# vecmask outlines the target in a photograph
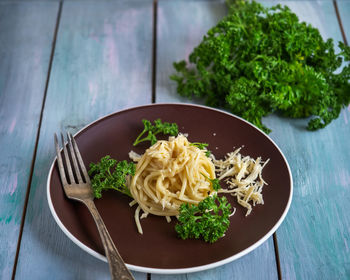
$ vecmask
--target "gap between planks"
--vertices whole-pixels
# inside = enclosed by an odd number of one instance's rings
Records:
[[[18,258],[20,249],[26,215],[29,197],[33,176],[34,167],[35,165],[38,146],[40,135],[41,127],[45,105],[48,87],[49,82],[50,78],[52,65],[55,49],[57,36],[61,15],[63,2],[59,0],[59,6],[57,16],[54,33],[53,40],[50,57],[48,68],[48,73],[46,79],[45,88],[43,98],[37,132],[35,142],[35,146],[33,154],[31,163],[29,179],[28,180],[23,210],[22,214],[19,234],[18,238],[16,251],[13,269],[12,276],[11,280],[15,279],[16,270],[18,262]]]
[[[276,232],[274,233],[273,234],[273,241],[275,253],[276,266],[277,270],[278,279],[281,280],[282,280],[282,274],[280,262],[278,246],[277,236]]]
[[[158,4],[158,0],[153,0],[153,19],[152,26],[153,30],[152,47],[152,82],[151,80],[152,88],[152,103],[156,103],[156,76],[157,66],[156,68],[157,60],[157,20],[158,14],[157,16]]]
[[[345,33],[341,19],[341,18],[338,7],[337,0],[333,0],[333,4],[337,18],[340,29],[343,39],[344,44],[347,45],[348,45],[347,39]]]

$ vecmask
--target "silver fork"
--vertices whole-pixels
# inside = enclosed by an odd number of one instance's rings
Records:
[[[113,279],[134,279],[118,252],[96,207],[93,201],[94,197],[89,177],[74,137],[71,134],[67,133],[67,138],[68,142],[66,146],[63,135],[61,132],[61,137],[66,167],[66,171],[65,170],[56,134],[54,135],[58,166],[61,179],[65,193],[67,197],[81,202],[85,204],[93,217],[98,229],[108,261],[112,280]],[[69,178],[65,177],[67,172]],[[72,164],[70,159],[70,157],[72,160]],[[76,180],[74,175],[74,173],[76,176]]]

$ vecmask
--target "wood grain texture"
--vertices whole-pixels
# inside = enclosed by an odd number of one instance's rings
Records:
[[[16,279],[28,279],[28,274],[33,279],[109,279],[108,265],[86,253],[68,239],[58,227],[50,213],[46,197],[46,181],[50,165],[54,157],[53,133],[67,130],[73,133],[90,122],[102,116],[127,107],[151,102],[151,96],[152,2],[146,1],[140,3],[98,2],[77,2],[64,2],[47,96],[34,173],[18,264]],[[146,275],[142,273],[134,273],[136,279],[145,279]]]
[[[138,104],[148,103],[151,99],[150,70],[152,6],[150,0],[139,4],[124,4],[112,2],[75,2],[64,4],[55,57],[45,110],[22,245],[19,257],[17,279],[58,279],[109,279],[108,266],[82,251],[63,234],[53,220],[47,206],[45,189],[48,170],[54,155],[52,133],[68,129],[72,133],[96,118],[119,109]],[[265,118],[265,123],[273,129],[271,136],[283,150],[290,164],[294,179],[295,190],[291,210],[278,232],[278,237],[283,279],[350,279],[349,249],[350,243],[349,199],[350,173],[349,157],[350,109],[345,108],[337,120],[323,130],[315,132],[305,131],[305,120],[292,120],[280,118],[275,115]],[[33,1],[28,3],[0,4],[0,73],[0,147],[9,146],[0,162],[1,207],[0,226],[0,249],[0,278],[8,279],[11,273],[16,240],[30,162],[42,99],[50,50],[57,5]],[[188,102],[175,95],[175,86],[168,80],[172,61],[184,58],[205,32],[225,11],[221,3],[195,1],[160,1],[158,24],[157,102]],[[277,279],[272,240],[269,240],[245,257],[219,268],[199,273],[174,276],[152,275],[152,279],[230,279],[234,277],[249,279]],[[340,34],[331,1],[285,1],[302,19],[312,23],[320,29],[323,36],[341,40]],[[338,1],[345,30],[349,37],[349,1]],[[145,274],[134,273],[137,279],[146,279]],[[202,29],[202,33],[196,33],[194,28]],[[184,19],[192,24],[184,26]],[[191,31],[193,37],[185,37]],[[12,13],[8,7],[15,7]],[[26,139],[20,142],[12,139]]]
[[[339,117],[324,129],[314,132],[305,131],[307,120],[292,120],[274,116],[266,118],[265,122],[273,131],[270,135],[282,149],[290,165],[294,181],[294,194],[290,211],[285,221],[277,231],[279,250],[283,279],[350,279],[350,219],[349,215],[350,211],[349,203],[350,195],[350,147],[349,143],[350,129],[350,108],[344,108]],[[332,2],[319,1],[309,2],[291,1],[286,4],[303,20],[318,28],[325,39],[331,37],[336,41],[342,40],[334,8]]]
[[[173,1],[159,1],[158,6],[157,52],[157,73],[156,96],[156,102],[193,102],[200,103],[200,100],[190,100],[180,97],[176,92],[176,84],[169,79],[169,75],[174,74],[172,63],[179,60],[186,59],[195,46],[199,44],[203,36],[207,31],[212,26],[227,13],[225,4],[221,2],[217,2],[197,1],[193,2]],[[249,254],[227,265],[210,270],[197,273],[167,277],[156,275],[152,275],[152,279],[233,279],[273,279],[277,279],[277,272],[274,248],[272,238],[270,238],[267,242]]]
[[[58,7],[57,3],[40,3],[6,3],[0,3],[0,127],[0,145],[1,149],[0,168],[0,279],[10,279],[12,273],[25,198],[30,172],[43,98],[44,94],[54,28]]]
[[[157,44],[156,102],[180,102],[189,103],[194,102],[201,103],[201,100],[190,100],[179,96],[176,92],[176,83],[170,80],[169,76],[175,72],[172,64],[175,61],[179,61],[184,59],[188,60],[188,55],[192,52],[193,48],[199,44],[207,31],[224,16],[227,14],[227,9],[224,3],[220,2],[200,1],[159,1],[158,5]]]

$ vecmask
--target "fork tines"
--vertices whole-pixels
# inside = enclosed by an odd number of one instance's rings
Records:
[[[58,142],[58,138],[55,132],[54,137],[59,171],[62,182],[63,185],[89,183],[90,185],[90,180],[86,169],[80,153],[76,142],[73,136],[69,133],[67,133],[67,139],[68,143],[66,145],[65,143],[63,134],[61,132],[61,139],[63,148],[64,160],[63,162],[61,153]],[[66,172],[68,173],[69,183],[67,179]],[[64,166],[64,162],[67,167],[65,170]],[[71,163],[73,163],[73,169]]]

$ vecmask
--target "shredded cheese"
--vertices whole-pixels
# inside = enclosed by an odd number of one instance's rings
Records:
[[[216,172],[218,173],[219,180],[223,180],[228,184],[228,188],[218,190],[222,193],[229,193],[233,196],[237,197],[237,201],[239,204],[247,209],[246,216],[248,216],[251,212],[253,207],[258,204],[264,204],[262,192],[263,186],[268,184],[262,179],[262,171],[269,160],[263,162],[261,158],[254,159],[248,156],[243,157],[240,153],[241,148],[239,148],[234,151],[227,154],[223,160],[212,159],[216,168]]]

